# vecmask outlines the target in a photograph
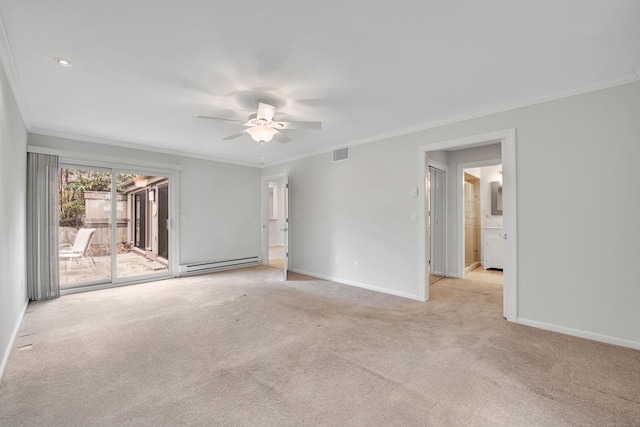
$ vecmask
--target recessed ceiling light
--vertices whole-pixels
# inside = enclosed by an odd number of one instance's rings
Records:
[[[74,64],[70,61],[64,58],[57,57],[56,59],[55,57],[55,61],[59,64],[66,67],[70,67]]]

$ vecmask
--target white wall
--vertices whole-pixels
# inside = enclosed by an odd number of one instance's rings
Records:
[[[206,261],[221,260],[260,255],[260,202],[261,198],[260,185],[260,169],[193,158],[117,147],[106,145],[46,136],[29,134],[29,145],[73,152],[77,157],[102,156],[111,159],[120,159],[129,164],[133,161],[154,162],[182,166],[179,179],[179,211],[183,219],[179,219],[179,264]]]
[[[26,154],[27,132],[5,74],[4,69],[0,65],[0,236],[1,240],[0,249],[0,380],[7,362],[11,345],[16,333],[27,303],[26,284]]]
[[[263,176],[289,170],[292,214],[291,223],[291,260],[293,269],[404,295],[418,296],[418,222],[410,220],[410,211],[417,211],[417,199],[409,196],[409,188],[420,186],[418,151],[420,145],[511,128],[516,128],[518,259],[518,320],[527,324],[640,348],[640,309],[640,286],[634,264],[640,257],[640,227],[637,220],[640,203],[637,174],[640,163],[640,82],[616,87],[514,110],[353,147],[351,161],[332,164],[330,153],[263,169]],[[603,172],[585,182],[583,170],[599,170]],[[457,156],[459,152],[449,152],[449,164]],[[357,258],[360,269],[352,268]]]
[[[411,188],[417,187],[417,146],[421,140],[412,135],[397,138],[395,144],[384,141],[352,147],[351,161],[332,163],[331,152],[262,170],[265,176],[288,170],[290,178],[289,189],[290,215],[290,262],[294,270],[410,297],[417,295],[417,221],[411,221],[411,211],[417,211],[417,198],[411,196]],[[354,268],[354,261],[358,261],[358,269]]]
[[[256,168],[182,157],[178,160],[185,168],[180,174],[180,213],[187,213],[187,219],[180,222],[180,264],[200,261],[223,260],[251,256],[259,256],[261,252],[261,207],[260,170]]]

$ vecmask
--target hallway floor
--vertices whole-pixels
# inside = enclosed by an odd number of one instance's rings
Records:
[[[269,264],[270,266],[283,269],[284,267],[284,246],[269,246]]]
[[[503,285],[503,271],[501,270],[491,269],[485,270],[481,264],[473,270],[465,274],[465,279],[483,282],[488,283],[499,284]]]

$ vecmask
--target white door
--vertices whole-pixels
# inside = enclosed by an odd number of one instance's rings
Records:
[[[284,181],[284,227],[282,230],[284,234],[283,238],[284,246],[284,252],[283,256],[284,260],[283,264],[284,274],[284,279],[286,282],[287,278],[289,259],[289,186],[288,175],[285,174]]]
[[[430,252],[429,250],[430,284],[445,276],[445,244],[446,240],[445,231],[445,172],[430,165],[429,170],[429,234]]]

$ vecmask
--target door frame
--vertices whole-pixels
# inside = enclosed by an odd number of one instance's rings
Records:
[[[418,294],[419,300],[428,301],[429,297],[428,279],[426,262],[429,248],[426,230],[426,200],[428,196],[426,182],[430,151],[470,148],[497,143],[501,143],[501,158],[503,174],[503,231],[508,238],[505,242],[505,266],[503,278],[503,313],[507,321],[517,322],[517,213],[516,190],[516,133],[515,128],[511,128],[459,138],[430,143],[419,146],[419,178],[422,191],[419,191],[418,217],[419,221],[418,226],[419,283]]]

